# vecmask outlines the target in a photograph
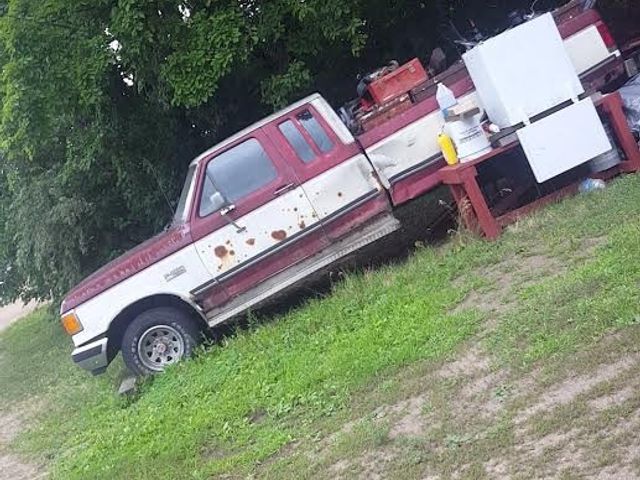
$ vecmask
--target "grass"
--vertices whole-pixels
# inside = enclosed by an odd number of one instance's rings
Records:
[[[329,465],[377,449],[406,452],[385,463],[391,478],[422,475],[426,463],[447,476],[459,465],[469,478],[481,478],[480,468],[494,450],[510,445],[514,434],[507,417],[468,423],[446,412],[459,385],[449,380],[424,384],[427,375],[478,338],[488,349],[495,364],[526,373],[539,366],[555,368],[572,355],[589,348],[610,332],[635,329],[640,320],[640,176],[614,181],[605,192],[573,198],[529,217],[512,228],[495,244],[457,234],[442,248],[419,248],[405,263],[346,276],[325,299],[311,299],[303,306],[268,322],[261,322],[147,383],[134,399],[120,399],[114,393],[122,368],[118,363],[104,376],[93,379],[73,366],[68,357],[70,345],[46,310],[39,311],[0,334],[0,399],[7,410],[29,400],[44,406],[32,425],[11,447],[47,462],[52,478],[151,478],[161,471],[168,478],[208,478],[221,474],[278,478],[331,477]],[[389,424],[366,420],[338,437],[334,446],[322,443],[332,431],[339,431],[346,422],[364,417],[382,403],[405,397],[413,390],[431,393],[424,414],[444,423],[427,438],[389,442]],[[498,291],[509,296],[506,306],[493,310],[458,307],[472,291],[499,303]],[[534,255],[554,260],[543,276],[522,267]],[[490,393],[500,401],[509,401],[511,386],[505,383]],[[500,279],[485,275],[488,270],[503,272]],[[349,472],[356,474],[364,468],[352,463]],[[491,330],[485,326],[490,317],[497,317]],[[425,451],[425,444],[439,447]]]

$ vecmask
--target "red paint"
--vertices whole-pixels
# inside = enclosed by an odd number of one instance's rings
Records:
[[[245,270],[238,273],[227,280],[222,281],[221,284],[225,289],[230,299],[250,290],[260,283],[270,278],[276,274],[291,267],[324,249],[328,246],[327,238],[322,230],[318,230],[300,239],[293,242],[285,247],[280,251],[270,255]],[[207,291],[204,296],[208,295]]]
[[[66,296],[61,305],[61,313],[68,311],[87,301],[115,285],[140,272],[157,262],[193,243],[189,226],[185,224],[171,229],[156,236],[139,245],[103,267],[88,277],[71,290]]]
[[[222,305],[229,301],[229,297],[226,290],[218,284],[215,284],[210,288],[202,295],[197,298],[198,303],[199,303],[205,312],[212,310],[212,309]]]
[[[607,24],[603,22],[599,22],[597,25],[598,32],[599,32],[605,44],[610,50],[616,48],[616,42]]]
[[[623,149],[626,159],[620,166],[621,171],[629,173],[640,171],[640,151],[633,135],[629,128],[626,118],[622,98],[619,92],[615,92],[604,97],[602,101],[602,109],[609,118],[611,122],[611,126],[622,149]]]
[[[390,212],[391,206],[386,195],[381,191],[380,194],[358,207],[329,223],[324,226],[325,234],[334,242],[346,236],[351,233],[356,229],[361,227],[373,218],[384,212]]]
[[[218,211],[205,217],[199,217],[199,203],[204,185],[206,169],[209,163],[222,153],[252,138],[258,140],[276,168],[278,175],[270,184],[266,185],[235,203],[235,210],[229,213],[229,218],[236,219],[242,217],[273,200],[275,191],[284,185],[297,184],[297,180],[287,163],[263,129],[258,128],[219,150],[214,151],[206,158],[199,162],[196,177],[195,203],[190,214],[190,220],[194,242],[227,225],[229,223]]]
[[[571,18],[566,19],[558,24],[557,19],[558,28],[563,39],[565,39],[583,30],[592,25],[596,25],[602,22],[602,18],[596,10],[590,9]]]
[[[439,174],[440,169],[447,164],[442,158],[426,168],[392,184],[391,195],[394,205],[400,205],[410,201],[437,187],[441,182]]]

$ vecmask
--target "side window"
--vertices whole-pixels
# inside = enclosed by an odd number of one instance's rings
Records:
[[[309,163],[314,160],[316,156],[312,148],[291,120],[288,120],[279,125],[279,131],[283,134],[297,154],[300,159],[305,163]]]
[[[233,203],[269,184],[277,178],[277,170],[265,151],[258,141],[252,138],[210,160],[207,166],[205,181],[199,211],[201,217],[209,215],[219,208],[214,198],[216,192],[220,193],[227,202]]]
[[[311,137],[318,148],[321,152],[326,153],[333,149],[334,145],[321,125],[311,112],[306,110],[296,115],[296,117],[302,126]]]

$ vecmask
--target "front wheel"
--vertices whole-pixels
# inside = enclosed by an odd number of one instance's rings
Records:
[[[128,368],[138,375],[150,375],[164,371],[168,366],[172,365],[193,354],[195,348],[201,340],[203,332],[198,324],[191,316],[180,310],[169,307],[160,307],[143,312],[129,325],[124,334],[121,349],[124,361]]]

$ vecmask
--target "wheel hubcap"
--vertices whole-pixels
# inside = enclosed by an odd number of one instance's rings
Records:
[[[168,326],[154,326],[143,333],[138,343],[138,356],[142,364],[147,368],[153,371],[163,371],[166,367],[179,361],[184,355],[184,341],[182,336],[175,328]]]

